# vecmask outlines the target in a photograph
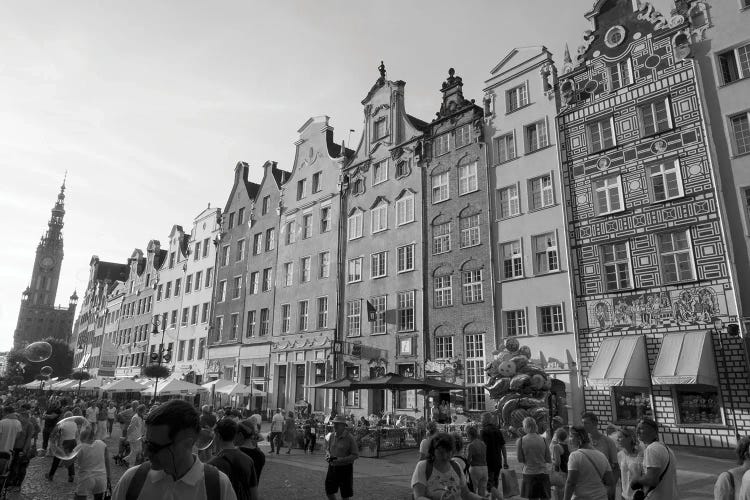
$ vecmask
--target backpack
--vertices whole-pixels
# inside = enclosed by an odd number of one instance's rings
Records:
[[[145,462],[140,465],[129,483],[125,496],[126,500],[137,500],[145,483],[147,476],[151,468],[150,462]],[[208,464],[204,464],[206,496],[207,500],[219,500],[221,496],[219,477],[219,472],[217,468]]]

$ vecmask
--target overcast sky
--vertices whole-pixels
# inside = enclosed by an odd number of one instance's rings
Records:
[[[145,249],[149,239],[166,240],[173,223],[189,228],[193,218],[209,204],[223,206],[230,191],[236,161],[249,162],[252,180],[260,180],[262,163],[274,159],[282,169],[291,169],[298,128],[311,116],[330,115],[337,143],[351,134],[351,143],[358,143],[363,121],[361,101],[377,79],[379,62],[384,59],[389,80],[406,80],[406,112],[430,122],[440,107],[440,86],[452,66],[463,79],[465,96],[481,103],[483,84],[493,66],[515,47],[546,44],[560,66],[566,42],[573,54],[589,24],[584,17],[594,0],[380,1],[339,0],[255,1],[133,0],[114,2],[17,1],[0,2],[0,207],[6,239],[0,254],[0,351],[11,347],[22,292],[29,283],[37,244],[44,231],[66,169],[68,174],[64,237],[65,253],[57,301],[64,305],[75,288],[83,297],[91,255],[123,264],[135,247]],[[656,0],[656,8],[668,14],[672,1]]]

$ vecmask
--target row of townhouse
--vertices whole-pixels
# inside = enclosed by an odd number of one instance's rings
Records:
[[[342,376],[360,380],[391,372],[418,377],[438,377],[466,387],[463,401],[452,401],[472,412],[493,407],[484,390],[484,365],[507,338],[518,338],[553,378],[551,411],[573,422],[584,409],[595,411],[604,420],[626,425],[647,414],[661,422],[667,443],[728,447],[750,425],[746,337],[749,214],[748,57],[750,42],[741,28],[749,15],[746,3],[677,0],[672,15],[658,14],[651,5],[631,0],[599,0],[586,16],[592,24],[574,58],[567,53],[560,75],[546,47],[515,48],[491,70],[480,107],[463,97],[463,82],[452,69],[441,88],[442,101],[435,119],[428,123],[406,113],[404,81],[390,81],[381,63],[380,76],[363,100],[363,134],[354,151],[336,143],[327,116],[311,118],[299,130],[294,163],[288,172],[267,161],[260,184],[248,181],[250,166],[239,162],[225,209],[203,211],[189,235],[174,225],[167,250],[149,247],[149,254],[161,255],[159,265],[151,264],[154,297],[143,314],[158,317],[163,328],[142,346],[136,319],[128,336],[117,327],[118,371],[147,362],[136,354],[165,349],[174,372],[197,382],[220,378],[243,382],[264,392],[241,402],[255,408],[286,408],[305,400],[318,412],[343,404],[356,415],[388,411],[411,412],[452,399],[450,394],[419,394],[415,391],[350,391],[344,400],[312,386]],[[125,298],[142,289],[123,280]]]

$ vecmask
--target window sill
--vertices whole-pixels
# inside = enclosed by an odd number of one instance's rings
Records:
[[[461,246],[458,248],[461,249],[461,250],[471,248],[477,247],[483,245],[481,244],[483,243],[479,242],[471,245]]]
[[[374,181],[371,185],[372,188],[374,188],[382,184],[386,183],[389,179],[386,178],[376,183]]]
[[[372,332],[371,331],[370,336],[383,336],[388,334],[388,331],[384,331],[386,332]]]
[[[563,270],[553,270],[555,271],[543,272],[535,272],[533,276],[534,277],[541,277],[545,276],[554,275],[564,274],[566,272]]]
[[[497,217],[496,222],[504,221],[512,219],[525,215],[524,213],[520,213],[516,214],[503,217],[498,218]]]
[[[397,274],[403,274],[407,273],[412,272],[415,270],[413,269],[409,269],[405,270],[397,271]]]
[[[721,84],[718,88],[721,89],[730,86],[739,82],[744,81],[750,79],[750,76],[746,76],[737,79],[730,82],[725,82]],[[750,10],[750,7],[746,7],[742,10]]]
[[[527,213],[533,213],[543,211],[543,210],[559,206],[560,204],[556,202],[555,203],[537,208],[529,208],[529,212]]]
[[[480,304],[484,302],[483,298],[482,300],[467,302],[469,301],[462,301],[462,305]]]
[[[731,155],[731,159],[734,159],[742,157],[750,156],[750,151],[742,153],[737,153],[732,156]]]
[[[415,220],[411,220],[409,221],[404,222],[400,223],[397,223],[397,227],[402,227],[411,224],[415,222]]]
[[[655,131],[649,134],[644,133],[642,130],[641,137],[642,140],[651,139],[655,138],[663,134],[675,131],[676,127],[673,126],[675,125],[671,125],[670,127],[663,130],[661,130]]]
[[[469,195],[480,191],[478,187],[477,188],[470,191],[462,192],[464,193],[459,193],[459,197]]]
[[[498,161],[495,165],[496,167],[504,165],[509,163],[521,157],[520,154],[519,156],[515,156],[511,158],[502,161]]]
[[[436,205],[441,203],[446,202],[450,200],[450,197],[447,198],[435,201],[432,201],[432,205]]]
[[[526,151],[526,156],[545,150],[555,146],[555,144],[549,143],[549,144],[531,151]]]
[[[382,274],[384,275],[371,276],[371,279],[379,279],[386,278],[387,276],[387,274]]]
[[[502,283],[518,281],[523,280],[529,278],[526,276],[522,276],[503,278],[502,279],[498,281],[498,283]]]
[[[562,332],[551,332],[547,333],[543,332],[539,332],[538,331],[537,336],[542,337],[547,337],[565,335],[571,334],[573,332],[560,331]]]
[[[618,143],[613,145],[599,150],[594,151],[590,151],[588,152],[588,156],[598,156],[616,149],[618,147]]]
[[[506,111],[505,115],[507,116],[512,114],[529,107],[535,103],[531,102],[530,102],[508,111]]]

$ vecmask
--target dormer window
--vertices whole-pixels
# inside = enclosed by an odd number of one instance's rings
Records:
[[[632,64],[630,58],[626,58],[614,64],[609,67],[610,84],[610,90],[616,90],[628,86],[633,82],[632,71]]]
[[[373,138],[372,136],[373,141],[380,139],[387,135],[387,122],[385,116],[374,121],[373,126]]]

